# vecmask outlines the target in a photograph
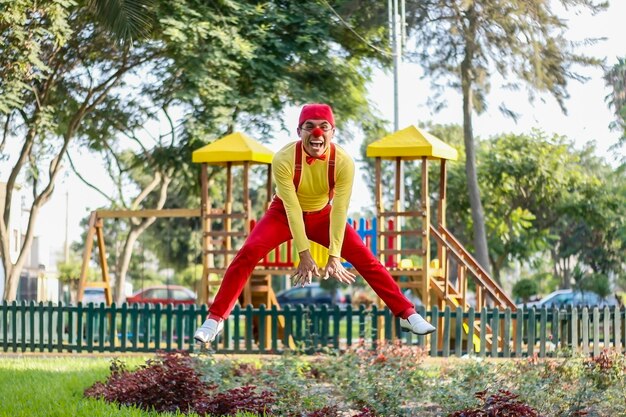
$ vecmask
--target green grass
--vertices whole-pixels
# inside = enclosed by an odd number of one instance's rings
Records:
[[[145,412],[139,409],[107,403],[101,400],[83,398],[83,391],[97,381],[102,381],[108,376],[111,358],[103,357],[70,357],[8,356],[0,357],[0,417],[105,417],[171,417],[178,416],[199,417],[195,414]],[[145,363],[147,357],[134,357],[124,356],[123,361],[131,368]],[[238,413],[237,417],[253,417],[248,413]]]
[[[84,390],[98,380],[104,380],[109,373],[110,358],[60,357],[45,358],[24,356],[18,357],[8,357],[0,358],[0,396],[1,402],[0,417],[31,417],[36,416],[57,417],[82,417],[117,416],[123,417],[178,416],[183,414],[146,412],[134,408],[122,407],[83,397]],[[145,358],[128,357],[123,360],[131,367],[145,362]]]

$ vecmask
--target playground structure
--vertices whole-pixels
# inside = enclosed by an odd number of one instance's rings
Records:
[[[474,282],[476,295],[474,306],[477,310],[487,306],[516,311],[515,304],[489,275],[446,228],[446,162],[457,158],[456,150],[435,137],[413,125],[374,142],[367,147],[367,156],[375,159],[375,191],[376,217],[370,222],[360,219],[357,231],[403,289],[409,288],[418,294],[424,306],[467,310],[470,306],[467,289],[469,280]],[[102,219],[108,217],[200,217],[202,221],[202,249],[203,269],[199,298],[199,303],[208,303],[211,286],[218,286],[227,267],[255,223],[252,213],[249,180],[250,166],[259,164],[267,166],[266,194],[268,207],[272,196],[271,168],[272,151],[241,133],[233,133],[193,152],[192,162],[201,164],[201,208],[197,209],[127,211],[123,212],[97,211],[92,213],[85,250],[79,295],[79,301],[85,285],[104,286],[108,304],[111,300],[102,226]],[[239,300],[242,306],[279,306],[272,285],[273,277],[291,275],[299,261],[289,241],[274,250],[258,263]],[[404,208],[400,193],[402,161],[420,160],[421,170],[421,194],[418,206]],[[209,193],[208,165],[226,166],[226,191],[223,207],[215,207]],[[395,188],[391,207],[386,207],[383,196],[382,173],[383,159],[395,163]],[[86,284],[86,265],[91,256],[93,237],[97,238],[103,282]],[[436,223],[431,218],[431,194],[429,190],[429,166],[430,162],[439,162],[440,170],[436,209]],[[475,319],[472,330],[465,325],[465,334],[477,336],[484,325],[489,347],[492,343],[488,324]],[[242,190],[239,201],[234,200],[233,185],[234,169],[242,168]],[[326,264],[327,249],[313,243],[312,253],[318,264]],[[402,238],[413,238],[419,245],[409,248],[403,247]],[[264,327],[269,334],[272,325],[268,322]],[[279,333],[285,325],[279,319]]]

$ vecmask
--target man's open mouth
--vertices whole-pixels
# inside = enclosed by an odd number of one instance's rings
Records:
[[[309,143],[312,149],[318,150],[322,150],[324,145],[324,141],[322,140],[311,140]]]

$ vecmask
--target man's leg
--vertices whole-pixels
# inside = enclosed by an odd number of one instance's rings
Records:
[[[209,317],[197,331],[194,336],[196,340],[202,343],[210,342],[223,329],[223,320],[227,318],[257,263],[270,251],[291,238],[291,234],[282,204],[273,203],[268,211],[256,225],[227,269],[219,289],[209,311]]]
[[[228,267],[214,301],[209,309],[210,313],[222,319],[227,319],[253,270],[261,259],[273,249],[291,238],[291,233],[285,215],[277,211],[270,209],[256,225],[237,254]]]

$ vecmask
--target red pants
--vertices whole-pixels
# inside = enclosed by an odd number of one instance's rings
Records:
[[[224,319],[228,317],[253,270],[259,261],[274,248],[292,238],[282,200],[275,197],[271,204],[269,209],[253,229],[243,245],[227,269],[221,285],[209,310],[211,314],[218,316]],[[397,317],[407,310],[415,306],[402,294],[399,287],[387,270],[364,244],[361,238],[351,226],[346,225],[344,240],[342,246],[341,256],[355,267],[358,272]],[[331,206],[329,205],[322,210],[311,214],[304,214],[304,220],[306,233],[309,239],[326,247],[329,247],[329,227]]]

